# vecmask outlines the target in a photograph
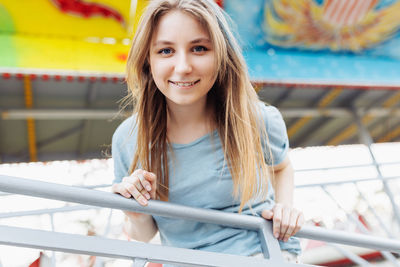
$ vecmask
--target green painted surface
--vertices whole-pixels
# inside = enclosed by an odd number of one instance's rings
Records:
[[[17,58],[16,49],[11,36],[15,33],[15,29],[12,17],[10,15],[4,7],[0,3],[0,67],[17,67]]]
[[[0,67],[18,67],[17,64],[17,55],[15,46],[13,41],[11,35],[8,35],[0,34]]]
[[[11,34],[15,33],[15,29],[12,17],[11,16],[5,8],[0,3],[0,33],[3,34]]]

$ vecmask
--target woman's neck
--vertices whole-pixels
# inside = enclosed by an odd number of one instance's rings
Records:
[[[167,131],[167,135],[170,142],[175,143],[189,143],[203,136],[212,131],[213,127],[213,113],[208,106],[207,103],[200,103],[196,105],[185,106],[172,104],[168,103]]]

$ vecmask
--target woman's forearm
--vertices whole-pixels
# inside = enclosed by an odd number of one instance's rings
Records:
[[[283,162],[274,167],[274,174],[275,178],[273,182],[275,193],[276,202],[281,204],[286,205],[292,206],[293,202],[294,182],[294,170],[288,157]]]
[[[128,235],[132,238],[138,241],[147,242],[148,242],[154,237],[158,230],[153,218],[151,215],[142,215],[134,218],[130,217],[125,217],[127,218],[125,224],[126,228],[125,228]]]

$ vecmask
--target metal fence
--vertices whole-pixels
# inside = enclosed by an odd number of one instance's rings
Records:
[[[99,207],[133,211],[168,217],[178,218],[222,225],[229,227],[241,228],[258,231],[265,259],[240,256],[169,247],[110,239],[99,237],[92,237],[5,226],[0,226],[0,244],[44,249],[81,254],[95,255],[114,258],[122,258],[134,260],[135,267],[144,265],[147,261],[185,266],[265,266],[269,264],[273,266],[309,266],[311,265],[289,263],[284,260],[281,254],[278,242],[272,235],[271,223],[259,217],[221,212],[219,211],[194,208],[153,200],[145,208],[134,201],[115,194],[86,188],[82,188],[13,177],[0,175],[0,191],[11,193],[64,201]],[[390,252],[400,253],[400,241],[386,238],[373,237],[373,236],[307,226],[298,232],[298,237],[369,248],[383,251],[393,256]],[[350,258],[361,265],[367,264],[353,255],[349,254]]]

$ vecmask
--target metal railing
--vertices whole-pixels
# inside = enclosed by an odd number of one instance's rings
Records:
[[[359,165],[322,168],[305,169],[296,171],[297,172],[330,171],[336,169],[356,168],[363,167],[376,167],[378,175],[372,178],[346,179],[346,180],[309,184],[297,185],[296,188],[309,188],[313,187],[320,188],[333,202],[338,208],[344,212],[348,220],[351,224],[355,225],[358,230],[365,234],[371,234],[369,229],[356,218],[355,218],[354,214],[348,212],[338,200],[338,197],[331,193],[327,187],[348,184],[346,185],[352,184],[355,188],[355,194],[358,194],[360,199],[365,203],[369,211],[377,221],[379,226],[386,234],[390,238],[394,238],[393,233],[390,231],[381,218],[372,206],[370,202],[365,195],[360,189],[359,184],[364,182],[377,181],[384,183],[396,179],[400,179],[400,176],[386,177],[382,176],[379,168],[384,165],[388,165],[399,164],[400,162],[380,163],[378,164],[374,158],[373,164],[365,164]],[[331,246],[343,255],[361,266],[371,266],[369,263],[359,256],[350,251],[346,251],[337,246],[334,246],[327,244]],[[393,266],[400,267],[400,262],[390,253],[386,251],[381,251],[381,255]],[[396,215],[397,208],[394,203],[394,199],[393,194],[388,192],[388,185],[386,184],[386,188],[384,185],[384,191],[392,204],[394,216]],[[396,223],[400,225],[397,219],[397,216],[395,216]],[[371,148],[368,153],[372,154]]]
[[[229,213],[219,211],[188,207],[154,200],[150,201],[147,207],[140,206],[137,202],[112,193],[51,183],[0,175],[0,191],[37,197],[77,203],[99,207],[133,211],[162,216],[193,220],[206,223],[212,223],[237,228],[241,228],[258,231],[260,238],[265,259],[260,259],[249,257],[169,247],[110,239],[98,237],[91,237],[4,226],[0,226],[0,244],[46,249],[56,251],[95,255],[116,258],[134,259],[135,266],[143,266],[147,261],[187,266],[241,266],[245,265],[252,266],[264,266],[269,263],[273,266],[309,266],[311,265],[289,263],[284,261],[277,241],[272,235],[271,223],[259,217]],[[319,227],[311,227],[307,226],[295,235],[299,237],[393,252],[400,253],[400,241],[341,231],[323,229]]]

